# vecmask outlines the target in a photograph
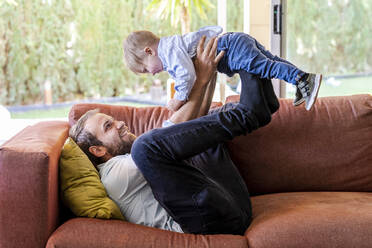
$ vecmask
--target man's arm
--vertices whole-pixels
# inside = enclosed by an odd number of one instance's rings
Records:
[[[215,72],[215,73],[212,77],[207,87],[206,91],[204,95],[204,99],[202,101],[198,116],[196,118],[207,114],[210,108],[212,101],[215,89],[217,77],[217,72]]]
[[[202,115],[206,114],[210,106],[214,90],[216,77],[215,79],[217,65],[220,59],[223,57],[224,53],[223,51],[218,54],[218,56],[215,56],[217,48],[217,37],[210,40],[204,49],[204,43],[206,38],[204,35],[199,42],[197,50],[197,54],[194,63],[196,75],[196,80],[189,96],[189,100],[177,111],[171,116],[170,121],[174,123],[179,123],[193,119],[201,116]]]

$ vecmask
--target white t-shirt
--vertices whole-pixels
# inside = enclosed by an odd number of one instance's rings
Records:
[[[114,157],[104,163],[97,166],[100,174],[101,180],[109,196],[119,207],[126,220],[130,222],[147,226],[178,232],[183,232],[181,228],[158,202],[155,198],[149,185],[135,164],[130,154],[125,154]]]

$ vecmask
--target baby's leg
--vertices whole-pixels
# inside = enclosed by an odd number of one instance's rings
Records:
[[[273,60],[278,61],[289,64],[295,66],[295,65],[290,62],[289,61],[277,56],[272,54],[270,51],[265,49],[265,47],[256,40],[255,39],[255,43],[258,49],[268,58]]]
[[[294,106],[297,106],[306,101],[306,109],[309,110],[311,109],[317,97],[318,92],[322,79],[322,75],[318,74],[312,74],[306,73],[300,70],[296,76],[294,85],[296,85],[296,96],[293,103]],[[261,52],[263,54],[269,59],[282,63],[286,63],[291,66],[295,67],[296,66],[286,60],[274,55],[269,51],[264,48],[259,42],[255,40],[255,43],[257,47]],[[268,102],[268,103],[270,107],[270,103]]]
[[[293,64],[288,61],[277,56],[272,54],[270,51],[266,50],[264,46],[262,45],[257,41],[256,40],[256,45],[259,50],[267,57],[270,59],[281,62],[289,64],[294,66]],[[305,101],[300,90],[297,86],[298,85],[296,82],[295,87],[296,85],[296,93],[295,98],[293,104],[295,106],[297,106],[301,104]],[[307,75],[306,74],[301,72],[302,73],[297,74],[296,79],[297,82],[298,82],[303,78]]]
[[[296,67],[290,64],[280,61],[276,61],[266,57],[260,50],[256,48],[254,53],[249,55],[253,58],[247,65],[244,69],[254,74],[260,75],[260,77],[270,79],[274,78],[283,80],[296,86],[298,81],[305,73]]]
[[[261,45],[253,38],[248,35],[243,35],[239,37],[236,46],[235,44],[236,51],[231,53],[234,57],[232,65],[233,69],[244,70],[253,74],[259,75],[262,78],[266,78],[270,79],[274,78],[283,80],[292,84],[297,85],[297,82],[305,73],[298,68],[287,61],[283,61],[283,59],[276,57],[264,49],[265,48]]]

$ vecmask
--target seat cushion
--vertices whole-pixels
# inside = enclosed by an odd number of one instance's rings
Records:
[[[253,248],[268,247],[274,248],[277,247],[299,247],[303,248],[310,247],[315,247],[319,248],[324,247],[349,247],[372,247],[372,193],[336,192],[300,192],[298,193],[285,193],[265,195],[252,197],[253,211],[253,221],[245,234],[248,240],[249,246]]]
[[[46,248],[71,248],[75,247],[84,248],[195,248],[200,247],[227,248],[248,248],[245,237],[237,235],[203,235],[185,234],[153,228],[127,222],[115,220],[104,220],[88,218],[73,218],[62,225],[52,234],[47,243]]]

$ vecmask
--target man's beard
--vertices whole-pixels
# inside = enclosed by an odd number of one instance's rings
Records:
[[[112,156],[123,155],[129,153],[130,153],[131,149],[132,146],[134,141],[129,141],[131,142],[120,140],[120,142],[118,143],[112,143],[109,145],[105,145],[108,151]]]
[[[120,137],[120,142],[113,142],[110,144],[106,144],[105,146],[110,154],[113,156],[122,155],[129,153],[130,153],[131,149],[132,146],[136,137],[132,134],[129,132],[128,132],[124,135],[128,136],[128,139],[127,140],[123,140],[121,136]],[[121,133],[122,135],[124,131],[123,129],[125,128],[123,128],[118,131],[119,132],[119,136]]]

